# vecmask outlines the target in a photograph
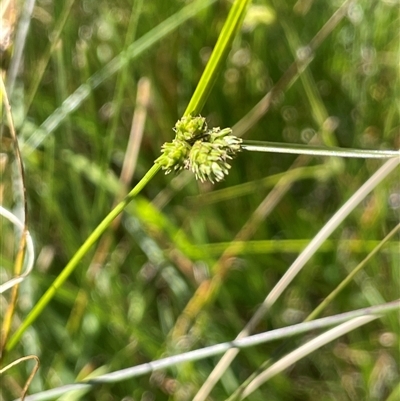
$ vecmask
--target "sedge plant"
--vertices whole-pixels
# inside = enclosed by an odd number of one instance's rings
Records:
[[[221,376],[224,380],[223,385],[227,392],[233,393],[232,399],[238,399],[245,395],[252,396],[253,391],[279,372],[303,358],[317,348],[375,319],[375,313],[364,310],[362,319],[327,333],[309,344],[302,344],[299,349],[284,356],[280,353],[281,361],[271,361],[268,357],[266,364],[262,364],[260,353],[254,352],[249,354],[254,360],[254,364],[259,365],[260,369],[246,381],[234,392],[237,386],[229,366],[238,352],[240,341],[250,334],[259,325],[265,329],[265,319],[275,319],[275,315],[280,317],[278,297],[289,303],[291,299],[300,299],[304,296],[286,290],[290,284],[314,254],[327,238],[343,221],[361,201],[366,202],[375,196],[368,194],[392,171],[396,171],[399,155],[396,145],[385,142],[381,147],[369,141],[374,135],[365,135],[366,147],[374,150],[353,149],[349,146],[339,147],[332,134],[335,130],[335,118],[331,118],[322,98],[324,86],[322,82],[315,83],[308,68],[317,53],[318,49],[334,30],[339,30],[343,20],[347,17],[356,21],[359,10],[355,2],[345,1],[310,42],[298,52],[300,40],[293,26],[286,22],[290,19],[285,5],[275,4],[274,8],[279,13],[284,35],[296,60],[286,71],[276,85],[270,89],[262,100],[237,124],[231,128],[220,128],[213,126],[212,117],[207,121],[201,115],[203,106],[215,105],[213,97],[209,97],[213,84],[217,81],[218,73],[232,46],[232,40],[237,33],[250,2],[246,1],[235,1],[231,11],[201,78],[187,107],[184,108],[183,117],[176,122],[174,128],[175,138],[166,142],[162,147],[162,153],[152,159],[156,161],[149,171],[138,170],[142,177],[139,182],[126,196],[101,222],[90,234],[53,283],[46,277],[42,277],[48,289],[39,301],[34,306],[5,345],[8,352],[21,343],[21,337],[39,317],[47,306],[54,298],[75,305],[66,329],[69,333],[77,333],[80,327],[84,328],[85,322],[79,323],[79,316],[85,316],[83,312],[90,302],[84,290],[74,293],[74,286],[70,284],[68,279],[74,271],[79,276],[78,266],[90,253],[91,248],[111,226],[122,212],[126,210],[126,218],[123,223],[125,228],[143,250],[151,265],[164,265],[160,276],[169,284],[177,299],[182,298],[187,304],[180,307],[180,315],[176,321],[171,317],[171,309],[162,296],[156,298],[160,311],[160,319],[164,334],[169,332],[166,348],[172,343],[178,346],[170,351],[178,350],[182,355],[182,361],[188,362],[215,354],[205,352],[194,355],[184,355],[185,341],[199,341],[206,327],[210,326],[207,310],[212,304],[217,305],[223,301],[224,310],[229,311],[232,305],[224,291],[226,281],[234,279],[241,268],[240,251],[254,256],[256,252],[252,249],[250,241],[256,230],[263,227],[263,222],[298,182],[313,179],[322,184],[332,180],[345,187],[348,185],[346,179],[348,172],[344,171],[343,157],[372,159],[391,158],[378,178],[374,175],[374,182],[368,181],[368,188],[360,184],[360,191],[352,186],[355,195],[343,192],[343,197],[350,200],[330,218],[320,222],[322,227],[314,239],[298,241],[296,246],[285,250],[286,254],[299,253],[299,255],[287,270],[285,275],[278,264],[273,270],[267,269],[268,282],[277,283],[269,293],[264,301],[239,336],[237,348],[231,344],[220,348],[219,353],[229,351],[223,358],[216,368],[218,372],[205,379],[207,388],[200,390],[195,399],[200,400],[205,399]],[[194,247],[183,234],[183,230],[175,227],[173,221],[166,218],[166,215],[138,196],[151,182],[156,186],[157,180],[156,174],[161,170],[172,176],[171,183],[164,191],[169,194],[158,204],[169,209],[168,202],[179,193],[179,189],[191,182],[193,174],[202,184],[203,193],[199,196],[190,196],[197,204],[197,210],[212,200],[215,204],[223,199],[235,207],[238,195],[256,194],[269,185],[279,183],[259,205],[234,239],[228,243],[206,244]],[[84,77],[85,83],[52,114],[45,121],[22,145],[23,154],[29,157],[29,163],[40,163],[40,146],[46,142],[46,151],[55,151],[56,147],[51,135],[60,124],[64,124],[68,136],[71,131],[71,125],[68,117],[79,107],[90,107],[83,104],[83,100],[88,99],[90,104],[92,92],[120,69],[125,69],[118,82],[126,82],[129,71],[126,67],[129,60],[137,59],[145,50],[170,32],[179,28],[181,23],[207,7],[211,2],[195,2],[165,21],[155,30],[154,35],[146,35],[137,40],[130,47],[126,41],[126,50],[108,64],[91,78]],[[285,109],[281,113],[288,122],[287,138],[289,143],[242,140],[242,135],[261,120],[266,111],[271,110],[285,91],[294,84],[298,79],[301,83],[318,131],[315,136],[323,139],[324,147],[306,132],[303,139],[311,140],[307,145],[291,144],[293,138],[290,129],[295,117],[294,109]],[[117,119],[114,114],[110,138],[108,138],[106,152],[100,156],[99,169],[95,164],[83,163],[80,156],[67,151],[63,151],[63,159],[97,186],[96,191],[95,209],[100,210],[104,202],[106,190],[117,198],[121,193],[119,183],[104,174],[104,169],[111,155],[112,142],[117,138],[116,123]],[[265,179],[246,183],[221,192],[222,196],[218,198],[219,192],[207,192],[212,185],[231,178],[228,173],[234,176],[241,174],[242,180],[247,178],[245,174],[246,168],[242,162],[243,158],[251,158],[255,160],[265,160],[270,157],[288,157],[283,154],[301,154],[294,164],[291,170],[273,175],[269,181]],[[133,332],[140,338],[139,331],[133,327],[139,324],[144,313],[143,300],[138,292],[132,291],[126,302],[131,305],[128,313]],[[335,301],[340,303],[340,293],[353,284],[351,280],[364,267],[367,260],[370,264],[372,259],[368,256],[343,282],[333,294],[329,295],[316,312],[320,312]],[[108,383],[127,379],[131,372],[116,372],[110,376],[102,375],[107,367],[103,365],[98,371],[94,370],[91,374],[86,374],[84,367],[77,378],[92,377],[100,375],[98,383]],[[253,241],[273,260],[277,260],[273,253],[283,248],[291,241],[280,240],[279,236],[271,241]],[[262,302],[262,297],[253,299],[261,280],[256,278],[256,272],[252,274],[244,274],[239,283],[245,285],[247,279],[253,290],[247,292],[246,297],[252,305]],[[52,62],[59,68],[61,78],[63,72],[61,67],[64,61],[60,51],[60,43],[52,43],[43,58],[45,64],[49,59],[49,54],[54,53]],[[187,275],[187,281],[196,288],[191,300],[183,290],[182,280],[172,270],[168,264],[171,259],[181,270],[182,275]],[[268,13],[268,7],[256,5],[251,7],[250,17],[265,24],[273,18],[272,13]],[[365,295],[371,305],[384,303],[386,299],[380,299],[378,294],[363,286],[366,280],[360,283],[360,297]],[[154,367],[173,367],[177,362],[172,357],[165,366],[163,359],[159,364],[149,365],[145,371],[141,365],[133,369],[135,377],[140,372],[152,373]],[[55,37],[60,33],[72,3],[67,1],[60,15],[59,26],[54,29]],[[96,314],[103,316],[103,320],[123,330],[118,315],[109,316],[98,308]],[[208,272],[200,266],[196,266],[192,269],[184,268],[190,264],[189,257],[194,260],[199,259],[209,262],[210,268]],[[349,245],[347,251],[356,249],[358,244],[367,242],[349,237],[339,243]],[[246,62],[246,53],[235,52],[235,44],[229,59],[237,59],[237,65]],[[37,76],[33,81],[27,104],[32,104],[41,76]],[[332,266],[327,266],[326,270],[317,275],[316,280],[329,279],[333,281]],[[183,382],[188,381],[191,365],[185,364],[185,368],[178,370]],[[335,156],[330,161],[305,167],[311,160],[317,160],[321,156]],[[131,17],[130,39],[134,40],[138,14]],[[229,337],[233,339],[243,323],[235,317],[231,322],[235,329],[234,336],[229,332]],[[234,87],[235,71],[229,69],[221,80],[229,80]],[[193,232],[200,238],[203,229],[201,219],[197,219]],[[83,190],[75,176],[76,202],[77,206],[82,205],[78,192]],[[371,175],[378,169],[376,160],[366,160]],[[383,91],[380,83],[371,88],[371,93],[378,98]],[[120,85],[120,92],[114,95],[119,108],[123,107],[122,89]],[[385,258],[389,253],[381,243],[370,255],[376,254],[380,250]],[[156,346],[151,341],[142,340],[147,350],[151,349],[154,356]],[[67,84],[58,83],[62,98],[66,98]],[[141,227],[135,214],[146,216],[147,222]],[[387,122],[390,127],[395,114],[388,108]],[[91,209],[85,204],[82,215],[86,222],[91,222],[86,216]],[[139,11],[144,4],[139,1],[133,3],[132,10]],[[295,12],[307,14],[300,1]],[[125,244],[121,243],[115,255],[123,255]],[[78,389],[79,385],[86,391],[92,384],[79,384],[76,388],[71,386],[70,390]],[[151,266],[143,269],[143,276],[160,273],[151,273]],[[362,222],[371,221],[371,216],[366,213],[360,220]],[[293,226],[293,236],[301,235],[299,227]],[[163,383],[162,376],[154,375],[153,380],[158,383]],[[261,73],[253,65],[246,73]],[[275,136],[270,126],[266,129],[268,136]],[[66,389],[55,389],[54,394],[61,395]],[[123,359],[126,349],[118,352],[118,358]],[[362,54],[365,59],[372,55],[364,49]],[[42,64],[37,73],[42,76],[44,70]],[[374,247],[378,240],[366,241]],[[100,278],[107,274],[106,268],[99,274]],[[185,60],[179,61],[184,73]],[[56,168],[49,163],[49,174]],[[304,210],[300,209],[299,216],[303,216],[305,226]],[[271,313],[273,304],[277,310],[276,315]],[[345,41],[347,31],[343,31],[341,38]],[[240,223],[242,214],[234,214]],[[259,30],[253,34],[259,40]],[[254,393],[255,397],[262,397],[262,393]],[[209,255],[207,249],[213,249],[213,254]],[[65,229],[65,238],[71,237]],[[270,246],[274,240],[278,247]],[[246,23],[244,37],[248,34]],[[41,399],[38,394],[31,399]],[[160,242],[164,244],[163,250],[159,246]],[[115,312],[118,308],[109,305]],[[129,339],[128,352],[132,345]],[[390,243],[390,249],[394,249],[394,244]],[[219,230],[217,223],[213,230]],[[335,239],[328,244],[335,245]],[[230,318],[229,312],[223,318]],[[280,46],[279,40],[273,45]],[[316,90],[317,86],[321,89],[320,93]],[[366,248],[356,251],[362,253]],[[271,330],[271,339],[275,331]],[[146,230],[154,235],[147,235]],[[273,325],[282,323],[274,321]],[[278,153],[284,156],[273,156]],[[55,357],[54,366],[58,363]],[[280,209],[281,216],[285,213]],[[231,88],[226,88],[227,94]],[[170,246],[173,241],[176,246]],[[189,252],[190,245],[193,253]],[[357,84],[355,78],[352,83]],[[267,151],[271,155],[264,155]],[[97,284],[102,285],[100,279]],[[391,148],[395,150],[382,150]],[[393,308],[398,308],[397,303]],[[228,369],[228,374],[223,375]],[[263,165],[263,161],[257,165]],[[219,262],[215,263],[219,256]],[[188,272],[193,270],[195,274]],[[219,302],[214,304],[215,299]]]

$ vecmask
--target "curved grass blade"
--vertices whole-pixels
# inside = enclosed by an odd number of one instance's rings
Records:
[[[32,238],[28,230],[24,230],[24,225],[16,216],[6,209],[0,205],[0,215],[6,218],[20,230],[24,233],[25,237],[24,242],[26,243],[25,268],[23,273],[5,282],[0,285],[0,294],[1,294],[16,285],[22,282],[29,274],[32,270],[34,265],[34,246]]]
[[[40,365],[40,361],[38,357],[35,355],[30,355],[19,358],[0,370],[0,375],[1,375],[9,369],[25,361],[32,360],[35,362],[35,363],[29,376],[24,386],[21,391],[22,395],[20,399],[22,401],[26,400],[26,394],[31,383],[35,375],[38,370]]]
[[[2,77],[0,75],[0,87],[2,106],[4,102],[5,113],[11,138],[13,144],[17,174],[15,175],[14,184],[16,192],[17,207],[22,209],[22,212],[24,221],[22,222],[11,213],[9,213],[6,209],[2,208],[2,214],[12,222],[21,232],[18,249],[15,260],[14,267],[14,279],[8,281],[2,289],[5,290],[12,287],[11,296],[4,317],[1,328],[0,351],[1,356],[9,334],[11,329],[12,321],[18,297],[19,284],[29,273],[33,265],[33,245],[31,237],[28,230],[28,206],[27,201],[24,168],[17,136],[12,115],[11,107],[8,96]],[[22,273],[24,261],[25,260],[25,272]],[[25,259],[25,253],[27,248],[28,254]],[[3,112],[3,107],[0,107]]]

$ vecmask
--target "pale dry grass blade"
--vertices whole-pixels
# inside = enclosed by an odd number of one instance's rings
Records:
[[[11,99],[13,93],[15,82],[22,60],[23,53],[29,29],[33,11],[36,1],[37,0],[26,0],[23,9],[21,13],[20,18],[16,32],[15,39],[14,43],[15,43],[13,56],[8,70],[7,79],[7,89],[8,95]]]
[[[304,266],[315,253],[319,247],[329,236],[374,188],[384,180],[400,163],[400,158],[394,158],[385,163],[378,171],[367,180],[324,226],[290,267],[282,278],[270,293],[264,302],[262,307],[266,312],[275,302],[278,298]]]
[[[25,400],[27,391],[36,373],[39,368],[40,364],[39,358],[35,355],[27,355],[29,356],[22,357],[16,360],[9,364],[5,367],[1,369],[0,370],[0,375],[1,375],[8,370],[22,362],[30,360],[34,360],[35,364],[22,390],[22,394],[20,400],[20,401],[24,401]]]
[[[378,316],[369,315],[356,318],[348,322],[342,324],[315,338],[297,349],[284,357],[256,377],[244,390],[241,399],[244,399],[252,393],[272,377],[281,372],[299,360],[316,350],[349,332],[378,318]]]
[[[15,0],[2,0],[0,4],[0,52],[3,53],[12,46],[13,40],[14,26],[16,18],[16,9]]]
[[[0,285],[0,294],[20,283],[27,277],[32,270],[34,265],[34,246],[32,238],[29,231],[25,231],[26,250],[25,261],[25,268],[23,272],[19,275],[5,282]],[[19,230],[24,231],[24,225],[16,216],[6,209],[0,205],[0,215],[4,217],[17,227]]]
[[[200,349],[190,351],[177,355],[170,356],[147,363],[100,375],[96,377],[91,376],[80,382],[62,386],[49,390],[34,394],[26,398],[26,401],[38,401],[51,400],[77,390],[86,390],[97,384],[108,383],[114,383],[134,378],[186,362],[200,360],[217,355],[233,347],[246,348],[285,338],[338,324],[354,322],[357,319],[367,317],[377,318],[382,314],[398,310],[400,306],[400,300],[387,303],[327,317],[310,322],[302,323],[258,334],[241,339],[217,344]],[[310,350],[309,346],[305,349]]]
[[[271,153],[294,154],[317,156],[345,157],[348,158],[372,158],[383,159],[387,158],[400,157],[400,150],[378,150],[358,149],[354,149],[334,147],[326,147],[311,145],[284,143],[279,143],[259,141],[252,141],[246,140],[241,146],[243,150]]]
[[[150,91],[151,87],[150,80],[144,76],[138,82],[136,105],[133,117],[129,139],[120,177],[120,181],[126,186],[128,186],[134,174],[137,163],[138,156],[143,136],[144,129],[150,98]]]
[[[24,167],[21,154],[16,131],[15,129],[10,102],[9,99],[9,95],[6,89],[2,76],[0,74],[0,90],[2,101],[4,104],[5,110],[5,114],[7,121],[10,135],[14,150],[16,162],[18,183],[15,184],[16,192],[20,199],[18,199],[22,204],[23,212],[24,226],[28,225],[27,224],[28,212],[27,201],[25,191],[25,186]],[[3,112],[3,103],[1,106],[1,112]],[[2,132],[2,137],[4,135]]]
[[[147,111],[150,99],[151,89],[150,79],[146,78],[141,78],[138,83],[136,105],[133,116],[129,138],[120,176],[120,181],[122,185],[122,189],[119,195],[114,198],[113,208],[121,201],[128,191],[129,185],[133,177],[142,140],[145,123],[147,116]],[[101,239],[88,270],[88,275],[93,278],[104,263],[111,245],[112,239],[112,235],[108,234]],[[111,229],[115,231],[121,223],[121,216],[118,216],[111,225]]]
[[[27,224],[28,218],[28,208],[27,204],[24,168],[14,124],[8,94],[5,87],[2,76],[0,76],[0,91],[5,110],[5,114],[8,124],[9,131],[13,145],[15,157],[14,181],[16,212],[21,211],[23,222],[18,219],[14,213],[10,213],[3,207],[1,207],[1,214],[14,224],[17,228],[17,232],[20,234],[18,250],[15,257],[13,274],[14,278],[6,282],[0,288],[2,292],[8,289],[12,288],[10,299],[8,305],[4,314],[1,328],[0,349],[0,353],[3,354],[11,328],[14,314],[18,297],[19,284],[29,274],[33,267],[33,260],[34,256],[33,243],[29,233]],[[28,248],[28,258],[24,257]],[[24,260],[25,262],[25,270],[23,273]]]

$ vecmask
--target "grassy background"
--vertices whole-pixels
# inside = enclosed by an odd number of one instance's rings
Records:
[[[240,153],[225,181],[215,185],[198,183],[190,173],[175,177],[158,174],[125,213],[120,225],[112,233],[103,264],[94,265],[95,246],[6,360],[33,353],[40,357],[41,367],[30,388],[32,393],[72,382],[92,372],[112,371],[150,361],[165,355],[233,339],[305,245],[344,202],[379,168],[381,161],[310,159],[294,184],[260,224],[248,223],[254,232],[229,262],[220,288],[208,299],[201,298],[197,317],[183,328],[182,312],[203,281],[217,273],[216,261],[275,185],[264,178],[288,172],[296,156]],[[151,85],[151,98],[132,186],[138,182],[159,155],[161,145],[174,137],[171,128],[184,112],[227,15],[231,3],[220,0],[165,37],[95,89],[76,111],[61,118],[61,125],[36,148],[23,147],[29,210],[29,224],[38,256],[35,270],[21,287],[15,329],[89,234],[109,211],[118,192],[117,181],[126,152],[139,79],[146,77]],[[306,143],[315,135],[322,144],[374,149],[399,148],[398,83],[398,11],[394,1],[358,1],[315,53],[313,62],[298,80],[277,97],[269,111],[243,135],[246,139]],[[71,93],[130,44],[183,7],[183,1],[96,1],[54,2],[37,0],[24,54],[24,63],[12,97],[14,119],[23,144]],[[342,2],[314,1],[259,1],[254,3],[203,110],[211,126],[235,126],[272,87]],[[253,400],[324,400],[387,400],[399,379],[399,320],[392,315],[359,329],[309,356],[249,397]],[[309,262],[256,331],[263,331],[302,321],[398,222],[398,170],[364,201],[331,236],[331,242]],[[100,385],[80,400],[191,400],[219,359],[209,359],[113,385]],[[394,243],[383,250],[325,312],[329,315],[396,299],[399,294],[399,252]],[[242,351],[209,399],[223,400],[279,348],[280,341]],[[20,364],[2,383],[1,395],[5,401],[18,396],[30,364]],[[3,275],[10,271],[15,255],[11,226],[2,220],[1,251]],[[3,205],[10,208],[14,205],[11,168],[2,171]],[[72,6],[58,41],[49,52],[49,42],[69,2]],[[309,337],[293,338],[287,352]],[[44,75],[39,77],[40,65],[49,56]]]

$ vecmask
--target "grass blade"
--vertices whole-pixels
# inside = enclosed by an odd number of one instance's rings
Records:
[[[303,323],[258,334],[241,339],[237,339],[232,341],[218,344],[181,354],[168,357],[147,363],[106,374],[87,380],[87,383],[82,382],[63,386],[57,388],[32,395],[27,397],[25,401],[41,401],[54,399],[64,394],[81,389],[87,389],[97,384],[106,383],[114,383],[125,380],[144,375],[158,370],[167,368],[184,362],[200,360],[214,356],[233,348],[245,348],[281,339],[342,323],[347,326],[356,319],[366,320],[379,318],[379,314],[387,313],[398,310],[400,306],[400,301],[394,301],[385,304],[374,306],[316,320],[311,322]],[[336,327],[330,332],[339,332],[340,330]],[[306,344],[308,353],[310,351],[310,344]],[[317,338],[326,338],[326,333]]]
[[[242,149],[249,151],[272,153],[297,154],[316,156],[327,156],[353,158],[387,158],[400,157],[400,150],[377,150],[355,149],[351,149],[335,147],[326,147],[311,145],[298,144],[278,143],[259,141],[245,140],[242,144]]]

